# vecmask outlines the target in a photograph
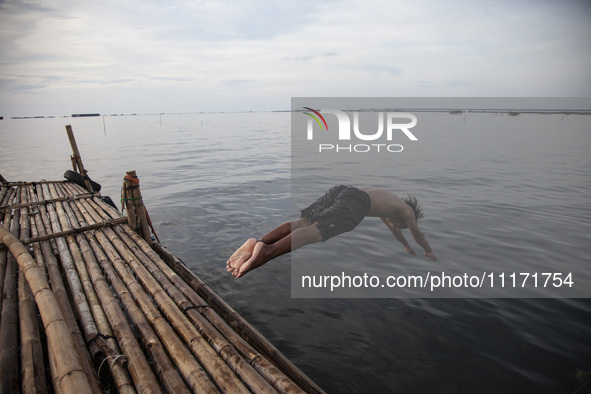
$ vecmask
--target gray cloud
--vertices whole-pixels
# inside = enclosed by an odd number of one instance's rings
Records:
[[[231,79],[229,80],[225,80],[222,82],[226,85],[233,86],[241,86],[254,83],[258,82],[256,80],[246,79]]]
[[[54,84],[60,83],[62,79],[57,76],[43,76],[21,75],[2,75],[0,78],[0,92],[11,93],[44,89]]]
[[[22,115],[43,113],[42,103],[52,103],[52,110],[60,106],[66,115],[78,98],[83,97],[104,113],[143,112],[142,106],[150,106],[150,112],[161,112],[162,96],[174,112],[192,111],[192,101],[179,99],[188,96],[219,97],[215,104],[248,110],[262,103],[288,108],[290,96],[336,95],[357,96],[388,95],[452,95],[456,96],[517,95],[578,96],[591,95],[591,23],[591,2],[511,1],[479,2],[463,0],[440,2],[418,0],[412,3],[386,0],[371,2],[306,0],[301,2],[255,0],[247,2],[235,0],[215,1],[91,1],[49,0],[44,2],[0,1],[0,106]],[[65,98],[56,105],[55,95]]]

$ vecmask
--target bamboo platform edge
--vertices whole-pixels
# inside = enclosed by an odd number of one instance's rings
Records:
[[[15,238],[20,246],[27,254],[35,248],[39,249],[43,245],[48,248],[50,243],[59,242],[63,245],[60,250],[64,249],[67,241],[70,249],[80,247],[80,239],[92,240],[92,234],[98,235],[110,229],[115,230],[118,235],[129,222],[129,218],[100,199],[100,193],[84,193],[81,186],[75,185],[70,182],[63,183],[47,181],[43,183],[35,182],[20,182],[15,188],[24,188],[37,189],[43,199],[37,201],[18,198],[19,192],[10,194],[7,189],[14,188],[6,183],[1,185],[0,194],[0,203],[14,198],[14,203],[2,206],[4,211],[0,211],[0,225],[2,222],[1,217],[8,218],[20,212],[30,212],[31,217],[37,217],[41,211],[55,211],[55,216],[70,205],[82,209],[91,209],[91,206],[100,206],[106,212],[103,217],[95,217],[94,223],[88,224],[82,222],[76,225],[69,219],[62,223],[67,226],[58,231],[54,228],[39,234],[33,233],[31,237],[23,236],[21,231],[21,239]],[[288,359],[255,328],[228,304],[204,282],[179,258],[174,255],[162,244],[153,237],[139,235],[142,229],[139,225],[135,230],[130,227],[127,228],[138,237],[173,271],[199,296],[241,337],[257,352],[268,361],[300,389],[293,391],[289,383],[285,384],[280,378],[273,378],[269,381],[273,387],[269,390],[287,393],[297,392],[314,393],[325,393],[322,389]],[[0,243],[0,255],[8,250],[12,253],[11,245],[5,245],[4,235],[8,232],[10,236],[15,237],[9,230],[3,227],[2,232],[2,243]],[[88,346],[105,342],[100,332],[90,339],[87,335],[86,340]],[[53,378],[56,392],[62,383],[76,378]],[[73,194],[56,198],[57,186]],[[83,377],[90,386],[97,383],[85,372]],[[249,392],[256,393],[272,392],[265,389],[259,392],[254,386],[249,388]],[[127,358],[117,358],[117,363],[126,366]],[[72,392],[70,387],[64,387],[74,383],[65,383],[62,392]],[[129,393],[135,392],[134,388],[124,386],[121,390],[130,390]],[[132,203],[143,203],[140,199],[129,198]],[[23,252],[19,251],[15,259],[24,258]],[[116,353],[112,351],[106,353],[110,357],[114,357]],[[167,392],[183,392],[183,389],[174,389]],[[202,312],[199,308],[206,305],[197,305],[195,310]],[[55,256],[61,260],[62,251]],[[59,349],[51,351],[59,355]],[[55,244],[53,253],[58,253]],[[98,392],[92,387],[89,392]],[[35,265],[35,258],[29,257]],[[24,275],[28,282],[30,275]],[[71,375],[76,371],[70,371],[67,376]],[[188,391],[201,392],[201,389]],[[67,222],[71,222],[72,226],[68,227]],[[85,384],[75,381],[76,385]],[[84,391],[74,390],[81,392],[87,392],[85,387]],[[75,292],[82,292],[81,288]],[[12,221],[19,220],[13,217]],[[231,392],[238,391],[232,388]],[[111,239],[111,243],[117,240]],[[11,238],[10,242],[15,243]],[[54,210],[59,207],[58,211]],[[47,300],[44,305],[48,304]]]
[[[276,347],[227,303],[193,272],[188,267],[181,259],[175,256],[159,243],[155,243],[151,246],[171,268],[180,276],[221,315],[251,344],[259,351],[270,359],[282,370],[308,393],[325,393],[322,389],[279,351]]]
[[[126,394],[143,393],[221,393],[289,394],[302,393],[323,394],[323,390],[305,374],[193,272],[184,262],[166,249],[159,240],[141,196],[139,180],[135,171],[127,171],[123,179],[120,211],[109,197],[101,197],[99,184],[90,179],[82,161],[72,128],[69,124],[66,129],[73,154],[70,158],[73,171],[68,170],[60,181],[8,182],[0,173],[0,330],[0,393],[98,394],[104,390]]]

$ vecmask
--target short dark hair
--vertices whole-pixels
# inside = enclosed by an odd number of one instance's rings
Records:
[[[409,194],[407,198],[402,198],[403,201],[413,209],[415,216],[415,220],[418,220],[417,221],[424,216],[422,212],[422,208],[417,199],[417,198]]]

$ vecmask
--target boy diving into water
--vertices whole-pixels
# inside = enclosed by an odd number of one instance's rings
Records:
[[[380,218],[409,254],[416,256],[415,252],[408,243],[401,230],[408,227],[414,239],[424,250],[424,255],[434,261],[437,260],[429,244],[417,225],[417,220],[422,217],[421,209],[416,199],[412,196],[402,199],[391,192],[377,188],[364,188],[360,189],[350,186],[341,185],[333,187],[323,196],[306,208],[301,211],[301,217],[297,220],[281,224],[258,240],[250,238],[227,261],[227,271],[237,278],[277,257],[309,244],[325,241],[340,234],[353,230],[366,216]]]

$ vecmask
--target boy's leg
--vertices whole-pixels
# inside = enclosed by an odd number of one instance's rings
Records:
[[[305,218],[301,218],[294,221],[284,223],[278,226],[263,236],[263,237],[259,240],[265,244],[272,244],[280,240],[289,235],[292,231],[292,229],[298,229],[305,226],[309,226],[310,224],[309,220]],[[254,238],[250,238],[238,249],[234,253],[227,261],[227,271],[231,272],[249,259],[252,255],[255,246],[258,241]]]
[[[241,264],[232,265],[234,269],[232,274],[238,278],[250,271],[263,265],[269,261],[279,256],[290,252],[306,245],[322,241],[322,236],[316,225],[314,224],[308,226],[295,229],[292,233],[272,244],[268,245],[261,241],[257,242],[253,250],[252,255],[249,259]]]
[[[272,244],[282,239],[288,235],[294,230],[311,224],[309,220],[305,218],[300,218],[294,221],[286,222],[278,226],[263,236],[259,241],[260,241],[268,245]]]

